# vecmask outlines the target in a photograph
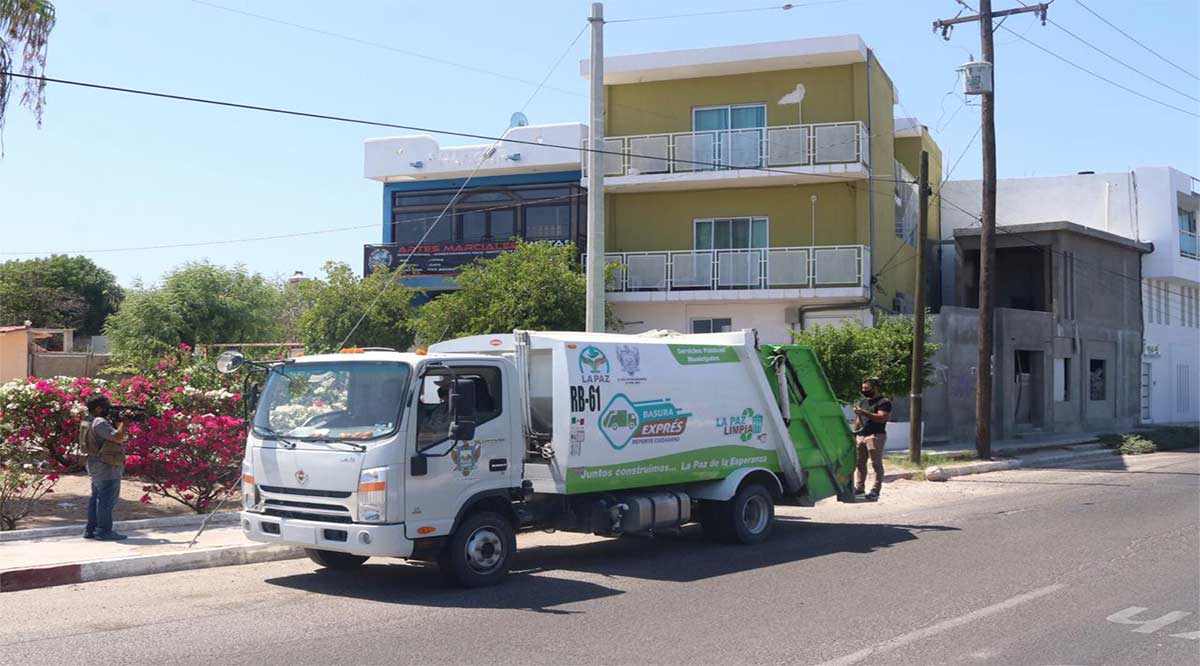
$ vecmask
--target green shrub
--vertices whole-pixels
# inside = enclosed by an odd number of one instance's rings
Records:
[[[1123,455],[1137,455],[1157,452],[1157,448],[1154,442],[1139,435],[1135,434],[1126,434],[1123,439],[1117,450]]]

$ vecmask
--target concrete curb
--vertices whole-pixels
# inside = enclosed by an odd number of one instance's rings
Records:
[[[239,544],[213,548],[173,553],[155,554],[76,563],[0,571],[0,593],[126,577],[187,570],[256,563],[299,558],[305,555],[303,548],[273,544]]]
[[[156,518],[114,522],[114,530],[119,532],[168,527],[200,526],[206,516],[198,514],[181,515]],[[54,527],[23,529],[0,532],[0,543],[11,541],[62,536],[75,536],[82,533],[83,525],[75,524]],[[209,526],[237,523],[239,516],[239,511],[223,511],[210,514]]]
[[[930,481],[945,481],[953,477],[986,473],[1028,467],[1033,467],[1071,462],[1094,457],[1116,456],[1116,451],[1108,449],[1087,449],[1089,450],[1055,456],[1033,459],[1016,459],[976,463],[965,465],[944,468],[936,466],[930,467],[925,470],[926,479]]]

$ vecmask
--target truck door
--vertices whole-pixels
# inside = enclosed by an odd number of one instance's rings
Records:
[[[405,482],[406,534],[409,538],[445,536],[449,534],[458,510],[467,499],[482,491],[520,486],[521,460],[512,456],[513,428],[512,419],[518,411],[516,404],[507,404],[507,378],[500,363],[491,364],[484,360],[458,363],[448,362],[427,368],[417,383],[411,406],[416,419],[409,444],[409,473]],[[452,441],[448,438],[449,418],[448,393],[451,371],[460,380],[471,380],[475,385],[476,436],[470,441]],[[416,456],[424,460],[425,472],[420,474],[422,463]]]

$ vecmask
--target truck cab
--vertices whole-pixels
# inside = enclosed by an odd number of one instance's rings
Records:
[[[344,353],[303,357],[269,367],[250,427],[242,477],[242,528],[251,540],[302,545],[317,563],[336,568],[355,568],[369,557],[434,558],[466,508],[484,503],[511,521],[512,500],[521,490],[522,435],[512,361],[496,356],[453,354],[422,354],[356,350]],[[486,561],[505,545],[503,535],[484,535],[480,558]],[[470,437],[451,438],[454,426],[471,426]],[[459,405],[451,406],[451,397],[462,398]]]

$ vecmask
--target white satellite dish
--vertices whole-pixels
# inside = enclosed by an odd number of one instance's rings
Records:
[[[510,118],[509,128],[522,127],[530,125],[528,119],[523,112],[518,111],[513,113]]]

